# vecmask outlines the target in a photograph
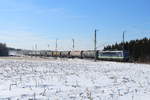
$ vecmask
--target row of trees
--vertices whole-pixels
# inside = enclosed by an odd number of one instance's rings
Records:
[[[6,45],[7,44],[0,43],[0,56],[8,56],[8,53],[9,51]]]
[[[149,38],[144,38],[142,39],[132,40],[128,42],[122,43],[117,44],[119,43],[117,43],[113,45],[109,45],[105,47],[104,46],[104,50],[125,50],[129,51],[130,59],[131,60],[144,62],[148,62],[146,61],[150,62],[150,38],[148,39]]]

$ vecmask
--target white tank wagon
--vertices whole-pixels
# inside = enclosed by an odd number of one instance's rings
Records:
[[[47,51],[46,51],[42,50],[44,51],[39,51],[40,55],[38,56],[46,56],[47,55]]]
[[[25,55],[29,56],[29,54],[30,50],[23,50],[23,55]]]
[[[40,56],[41,54],[41,52],[39,51],[28,51],[28,54],[25,55],[32,56]]]
[[[46,56],[48,57],[52,57],[53,53],[52,51],[47,51]]]
[[[70,58],[82,58],[82,52],[84,51],[71,51],[70,54]]]
[[[29,51],[29,56],[36,56],[38,54],[34,51]]]
[[[82,56],[84,58],[95,58],[95,51],[93,50],[89,50],[87,51],[83,51]],[[96,50],[96,58],[97,56],[98,50],[97,52]]]

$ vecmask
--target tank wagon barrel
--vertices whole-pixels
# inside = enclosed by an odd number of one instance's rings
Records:
[[[53,57],[60,57],[60,51],[53,51],[52,54]]]
[[[39,51],[41,57],[42,56],[46,56],[47,55],[47,51]]]
[[[53,53],[52,51],[47,51],[47,55],[45,56],[49,57],[52,57]]]
[[[59,56],[63,58],[66,57],[68,58],[70,55],[70,51],[61,51],[60,53],[62,53],[60,55],[62,56]]]
[[[82,58],[82,52],[84,51],[71,51],[70,53],[70,57],[73,58]]]
[[[83,51],[82,56],[84,58],[95,58],[95,51],[94,50],[90,50],[88,51]],[[96,51],[96,56],[98,52],[99,51]]]

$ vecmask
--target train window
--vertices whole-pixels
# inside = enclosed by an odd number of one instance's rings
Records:
[[[115,54],[119,57],[122,57],[122,55],[123,57],[122,52],[118,52]]]
[[[123,56],[122,52],[103,52],[99,54],[101,55],[99,56],[109,56],[114,57],[112,56],[122,57]]]

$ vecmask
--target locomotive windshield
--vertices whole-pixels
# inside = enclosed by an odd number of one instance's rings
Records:
[[[99,55],[102,56],[109,56],[114,57],[112,56],[122,57],[122,55],[123,57],[122,52],[113,52],[109,51],[111,52],[103,52]]]

